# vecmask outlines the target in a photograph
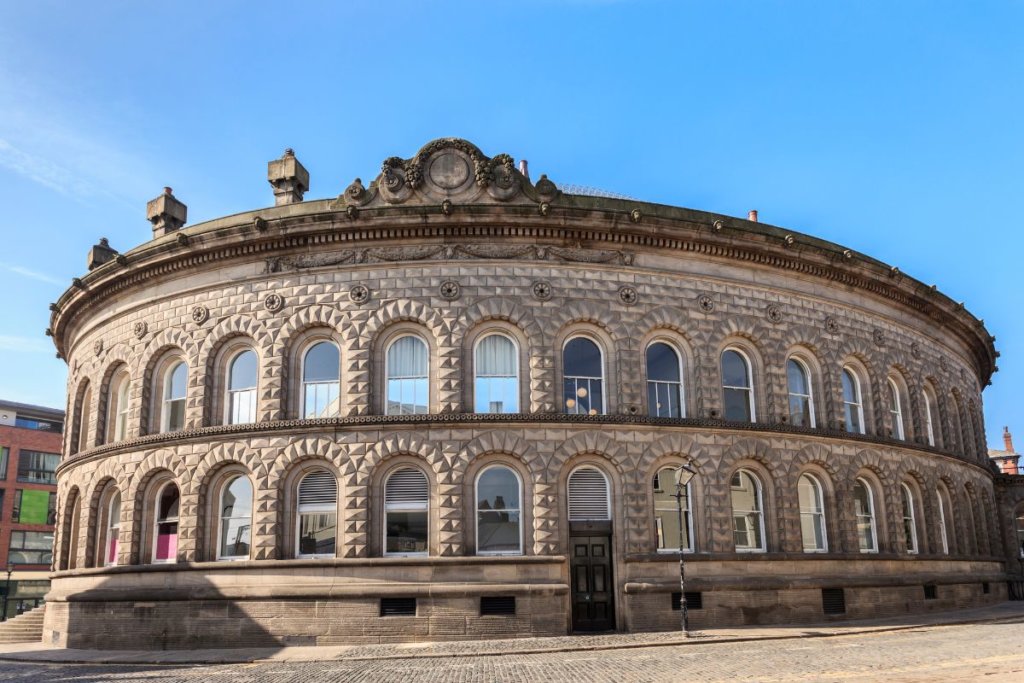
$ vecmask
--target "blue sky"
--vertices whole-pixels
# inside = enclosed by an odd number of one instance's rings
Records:
[[[740,216],[757,207],[763,221],[822,237],[872,255],[964,302],[997,335],[1001,370],[985,394],[989,444],[997,445],[1003,424],[1017,429],[1024,447],[1024,417],[1012,388],[1024,385],[1024,326],[1020,218],[1024,196],[1024,78],[1024,5],[1020,2],[705,2],[526,0],[502,4],[478,2],[297,3],[267,2],[0,2],[0,278],[5,323],[0,331],[0,397],[63,407],[65,368],[42,333],[48,322],[47,307],[84,268],[87,249],[102,235],[123,251],[151,237],[144,204],[168,184],[189,207],[190,223],[273,203],[265,178],[266,162],[291,146],[312,174],[310,199],[338,195],[355,176],[370,180],[388,155],[408,156],[429,139],[449,135],[470,138],[489,154],[508,152],[558,182],[596,186],[642,199]]]

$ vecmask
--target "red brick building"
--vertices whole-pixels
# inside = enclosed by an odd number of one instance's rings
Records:
[[[49,585],[48,575],[51,562],[56,503],[55,469],[60,459],[64,411],[0,400],[0,591],[10,588],[5,619],[40,603]]]
[[[1012,436],[1008,427],[1004,427],[1003,440],[1004,438],[1004,450],[989,449],[988,453],[990,458],[998,467],[1001,473],[1015,475],[1020,473],[1019,462],[1020,454],[1015,451],[1012,440]]]

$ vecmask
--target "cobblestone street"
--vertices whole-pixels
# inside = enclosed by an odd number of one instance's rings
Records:
[[[833,637],[680,645],[620,649],[497,656],[421,657],[355,661],[297,662],[270,661],[245,664],[174,666],[79,665],[0,662],[0,680],[30,682],[148,681],[228,683],[255,681],[294,682],[327,681],[414,681],[421,683],[440,681],[474,682],[505,681],[585,681],[592,683],[634,681],[870,681],[905,682],[982,680],[996,682],[1024,680],[1024,618],[1014,618],[995,623],[921,627],[915,629]]]

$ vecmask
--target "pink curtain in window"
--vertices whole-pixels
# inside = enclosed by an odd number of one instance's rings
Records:
[[[107,559],[107,563],[112,564],[116,563],[118,554],[118,537],[113,535],[109,541]]]
[[[157,538],[156,555],[156,560],[168,560],[176,557],[177,541],[177,532],[171,533],[160,533]]]

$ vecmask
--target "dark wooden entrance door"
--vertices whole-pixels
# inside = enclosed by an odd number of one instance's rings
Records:
[[[574,631],[606,631],[615,629],[614,612],[614,594],[611,567],[611,536],[570,536],[570,561],[572,601],[572,622]]]

